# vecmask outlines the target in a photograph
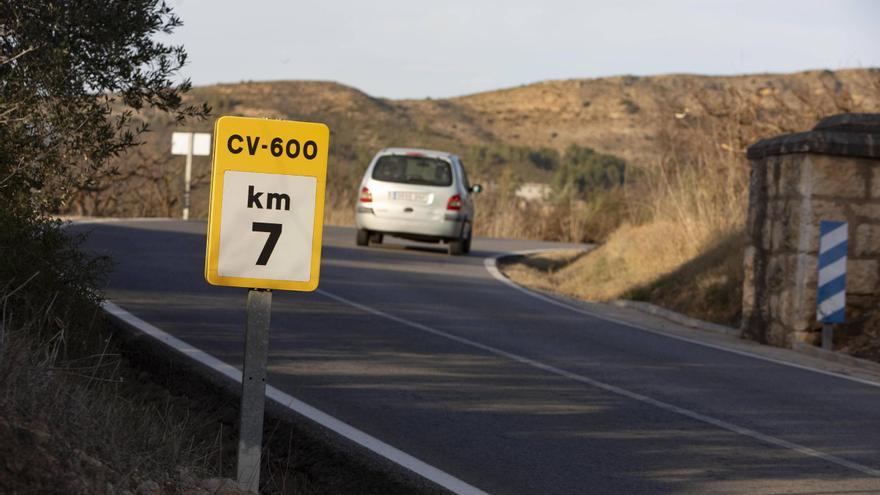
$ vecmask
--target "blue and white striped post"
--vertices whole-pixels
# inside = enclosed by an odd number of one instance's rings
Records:
[[[846,277],[846,265],[848,241],[848,223],[839,221],[820,221],[820,227],[818,288],[817,299],[817,320],[823,323],[822,347],[826,349],[832,349],[833,331],[831,324],[844,322],[845,312]]]

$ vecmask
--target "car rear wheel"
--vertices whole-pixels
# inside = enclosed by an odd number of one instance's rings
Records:
[[[365,229],[358,229],[357,231],[356,242],[358,246],[367,246],[369,242],[370,232]]]
[[[369,242],[375,244],[382,244],[384,235],[380,232],[372,232],[369,236]]]
[[[454,256],[458,256],[464,254],[463,243],[463,239],[457,239],[455,240],[449,241],[448,246],[448,254]]]
[[[448,251],[450,255],[457,256],[469,253],[471,241],[471,229],[470,224],[465,224],[461,237],[457,239],[453,240],[448,243]]]

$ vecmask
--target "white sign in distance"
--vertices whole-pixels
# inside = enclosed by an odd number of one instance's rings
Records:
[[[218,274],[223,277],[301,281],[309,281],[311,277],[312,248],[317,182],[316,177],[232,171],[228,170],[224,173],[221,205],[222,211],[219,245]]]
[[[171,153],[174,155],[185,155],[189,154],[190,140],[192,140],[192,154],[195,156],[206,156],[210,155],[211,147],[211,133],[174,132],[172,135],[172,148]]]

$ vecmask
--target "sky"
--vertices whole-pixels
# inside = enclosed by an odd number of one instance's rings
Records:
[[[223,82],[282,80],[327,80],[353,86],[373,96],[392,98],[448,97],[527,84],[544,80],[675,73],[732,74],[868,67],[880,67],[880,1],[865,0],[725,1],[665,1],[453,0],[291,1],[169,0],[185,25],[161,40],[186,47],[190,60],[180,73],[198,86]]]

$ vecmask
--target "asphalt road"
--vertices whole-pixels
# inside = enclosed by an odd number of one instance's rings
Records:
[[[559,246],[536,242],[476,239],[471,257],[450,257],[432,246],[401,243],[357,249],[353,229],[326,228],[320,291],[316,293],[274,293],[268,381],[276,387],[480,489],[496,494],[669,493],[880,493],[880,388],[677,340],[569,310],[517,291],[493,278],[484,267],[484,258],[499,252]],[[92,231],[88,247],[115,257],[117,264],[107,286],[108,297],[124,309],[231,364],[241,366],[246,290],[208,286],[203,279],[205,226],[204,222],[145,221],[94,224],[77,227]]]

